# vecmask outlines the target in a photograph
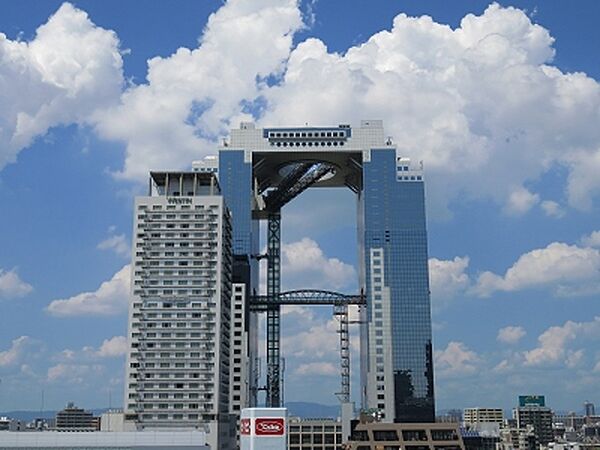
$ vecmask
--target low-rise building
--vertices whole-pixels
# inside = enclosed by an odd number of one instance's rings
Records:
[[[0,432],[0,449],[5,450],[19,449],[28,450],[34,449],[47,450],[63,449],[76,450],[91,450],[95,449],[102,450],[194,450],[211,450],[206,444],[206,436],[204,432],[198,431],[155,431],[133,432],[100,432],[92,433],[47,431],[47,432],[6,432]]]
[[[528,426],[523,428],[512,427],[508,427],[500,430],[500,443],[496,445],[497,450],[538,450],[539,446],[537,437],[532,426]]]
[[[289,419],[289,427],[288,431],[289,437],[289,450],[342,450],[342,425],[341,421],[329,418],[316,418],[304,419],[295,417]]]
[[[487,408],[478,407],[474,408],[466,408],[463,412],[463,421],[467,426],[482,423],[496,423],[501,425],[504,420],[504,411],[500,408]]]
[[[460,433],[458,424],[446,423],[383,423],[377,422],[356,424],[346,448],[350,450],[372,450],[376,449],[397,450],[434,450],[438,449],[451,450],[466,450]]]
[[[99,422],[98,418],[94,417],[92,413],[80,408],[76,407],[73,403],[69,403],[66,408],[56,414],[56,422],[55,429],[58,431],[99,431]]]
[[[21,428],[21,422],[10,418],[8,417],[0,417],[0,431],[19,431]]]

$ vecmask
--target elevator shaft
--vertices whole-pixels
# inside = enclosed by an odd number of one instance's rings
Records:
[[[266,407],[279,407],[281,402],[280,353],[280,304],[270,304],[267,309],[267,319],[266,323],[267,333],[267,386]],[[280,211],[269,212],[268,218],[267,255],[267,295],[270,297],[275,297],[279,294],[281,285],[280,278],[280,267],[281,253],[280,249],[281,227],[281,216]]]

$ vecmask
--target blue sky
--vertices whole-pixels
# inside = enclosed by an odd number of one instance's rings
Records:
[[[353,123],[365,118],[380,118],[403,153],[425,164],[438,408],[489,406],[512,407],[520,393],[545,393],[552,408],[578,411],[585,400],[600,402],[596,388],[600,380],[600,235],[598,194],[600,190],[600,66],[598,16],[600,5],[593,1],[560,2],[398,1],[349,2],[239,1],[133,1],[73,2],[28,0],[2,3],[0,9],[0,114],[0,410],[40,408],[42,390],[46,407],[57,408],[72,400],[88,408],[119,404],[122,394],[132,196],[143,191],[147,170],[183,168],[215,150],[216,138],[249,118],[264,126]],[[349,191],[312,190],[284,210],[284,282],[288,287],[311,286],[355,290],[355,200]],[[284,349],[287,355],[286,399],[334,403],[338,385],[336,352],[334,326],[327,309],[291,309],[286,312]],[[200,115],[191,113],[197,104],[207,105]]]

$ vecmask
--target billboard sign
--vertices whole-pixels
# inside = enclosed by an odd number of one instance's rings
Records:
[[[240,450],[287,450],[287,408],[246,408],[242,410],[240,422]]]
[[[523,396],[519,396],[519,405],[520,407],[531,406],[538,406],[542,407],[545,406],[545,396],[537,395],[521,395]]]

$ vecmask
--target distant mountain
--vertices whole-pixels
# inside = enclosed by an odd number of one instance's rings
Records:
[[[294,416],[304,418],[336,418],[340,416],[340,407],[336,405],[325,405],[317,403],[305,402],[286,402],[285,406],[287,407],[289,416]]]

